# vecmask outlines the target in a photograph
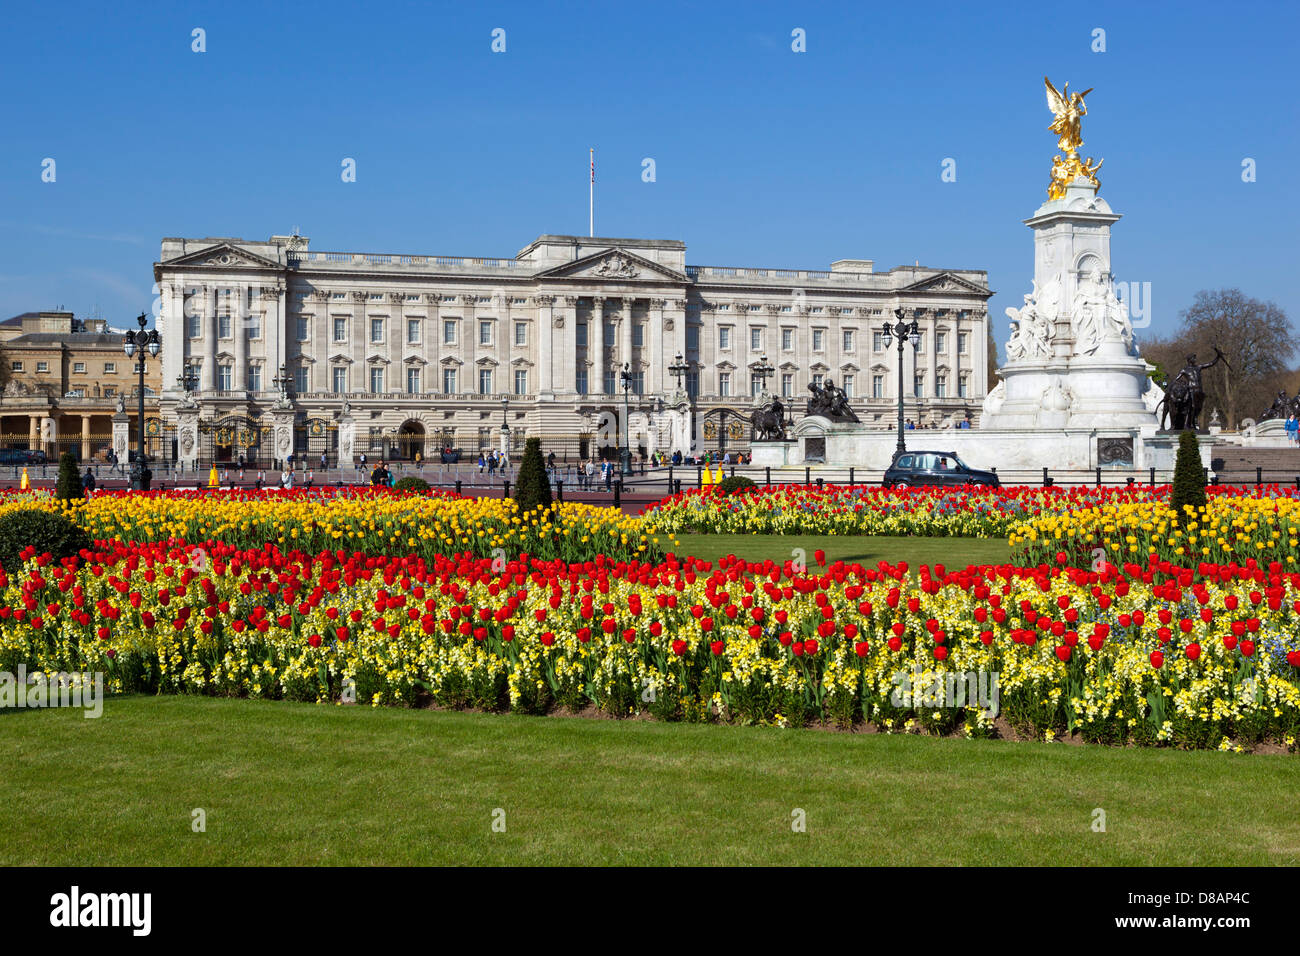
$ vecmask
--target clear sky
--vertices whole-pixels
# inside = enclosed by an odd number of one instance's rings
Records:
[[[299,228],[317,250],[509,257],[541,233],[586,233],[589,146],[597,149],[596,234],[685,240],[690,264],[825,269],[834,258],[872,258],[880,271],[904,263],[989,270],[998,342],[1006,341],[1005,306],[1019,304],[1032,276],[1032,233],[1021,223],[1042,203],[1055,144],[1041,79],[1091,88],[1083,154],[1104,158],[1101,193],[1124,218],[1113,228],[1113,267],[1119,281],[1151,283],[1153,331],[1170,332],[1197,289],[1235,286],[1300,316],[1296,82],[1300,3],[621,3],[320,3],[8,4],[0,44],[3,147],[0,151],[0,316],[62,306],[83,315],[96,310],[119,326],[151,305],[152,266],[163,236],[235,236],[262,239]],[[341,180],[343,158],[356,160],[356,183]],[[206,53],[192,52],[194,28],[206,31]],[[806,31],[806,53],[791,50],[794,29]],[[42,182],[44,159],[55,160],[55,182]],[[505,30],[505,53],[491,51],[496,28]],[[1255,161],[1256,182],[1241,180],[1246,158]],[[948,158],[955,160],[956,182],[940,180]],[[645,158],[655,162],[655,182],[641,179]],[[1097,28],[1104,30],[1105,52],[1093,52]]]

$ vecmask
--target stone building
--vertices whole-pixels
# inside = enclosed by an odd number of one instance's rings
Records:
[[[889,429],[896,421],[898,354],[884,345],[879,329],[897,307],[919,311],[920,349],[906,348],[903,376],[907,417],[936,424],[978,417],[987,388],[987,277],[985,271],[906,266],[876,273],[870,260],[844,259],[823,270],[689,266],[683,241],[542,235],[509,259],[313,251],[304,236],[260,240],[164,238],[154,271],[162,305],[164,420],[181,424],[183,453],[204,459],[275,461],[294,451],[300,455],[434,457],[445,447],[473,456],[506,440],[517,450],[529,434],[566,460],[610,451],[627,436],[635,450],[648,452],[689,441],[697,451],[744,450],[751,440],[749,417],[760,391],[782,396],[797,420],[805,410],[809,383],[830,379],[845,390],[862,421]],[[674,438],[669,422],[673,410],[692,424]],[[175,384],[189,367],[196,385],[188,395]]]
[[[101,456],[112,444],[112,422],[119,396],[123,396],[132,437],[137,429],[139,380],[136,364],[123,353],[124,332],[111,329],[105,319],[77,319],[71,311],[27,312],[0,323],[0,447],[44,451],[50,459],[69,449],[84,461]],[[152,440],[151,454],[167,456],[171,448],[164,448],[158,409],[161,363],[152,360],[145,367],[146,430]]]

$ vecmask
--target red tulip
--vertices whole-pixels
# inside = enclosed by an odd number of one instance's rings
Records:
[[[1155,669],[1159,669],[1162,667],[1164,660],[1164,656],[1162,652],[1158,650],[1151,652],[1150,658],[1150,662]]]
[[[1194,661],[1198,659],[1201,653],[1201,648],[1199,644],[1194,641],[1186,646],[1185,651],[1186,655],[1189,659]]]

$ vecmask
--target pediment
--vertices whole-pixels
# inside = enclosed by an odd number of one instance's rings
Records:
[[[353,359],[348,355],[341,353],[337,353],[329,357],[329,362],[337,364],[353,364]]]
[[[964,295],[979,295],[987,298],[994,294],[988,289],[977,285],[950,272],[944,272],[926,278],[903,288],[899,292],[918,293],[916,292],[959,294]]]
[[[856,364],[850,363],[845,363],[840,366],[840,372],[856,372],[861,369]]]
[[[391,364],[390,359],[383,355],[378,353],[373,353],[367,357],[366,362],[370,364],[378,364],[387,365]]]
[[[283,266],[277,262],[254,253],[228,242],[222,242],[212,246],[160,263],[167,266],[201,266],[217,268],[237,268],[270,269],[282,270]]]
[[[614,247],[539,273],[536,278],[540,279],[579,278],[586,280],[607,280],[613,282],[662,282],[687,283],[686,275],[661,264],[618,247]]]

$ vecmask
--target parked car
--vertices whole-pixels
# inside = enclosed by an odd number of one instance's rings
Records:
[[[6,448],[8,449],[0,449],[0,465],[17,466],[22,466],[47,463],[46,454],[42,451],[34,451],[26,449]]]
[[[981,486],[1000,487],[1000,480],[995,472],[974,469],[965,464],[953,451],[907,451],[895,454],[894,460],[884,474],[883,483],[886,488],[904,488],[916,486]]]

